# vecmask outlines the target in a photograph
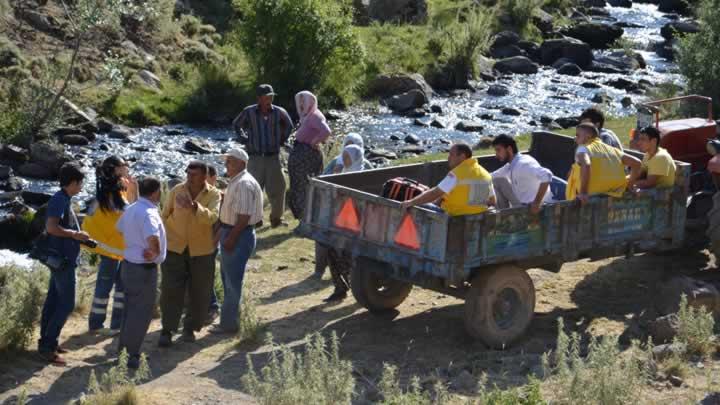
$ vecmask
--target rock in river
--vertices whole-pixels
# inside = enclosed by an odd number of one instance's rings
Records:
[[[563,30],[562,33],[570,37],[578,39],[588,44],[595,49],[606,49],[625,33],[622,28],[615,26],[594,22],[582,22]]]
[[[455,129],[459,131],[468,132],[481,132],[484,128],[484,126],[477,122],[471,121],[460,121],[460,122],[456,124]]]
[[[428,99],[426,95],[423,91],[415,89],[402,94],[393,96],[385,100],[385,104],[392,110],[395,112],[403,112],[419,108],[428,103]]]
[[[528,58],[523,56],[517,56],[508,58],[497,61],[494,67],[497,70],[502,73],[529,74],[537,73],[539,69],[538,65]]]
[[[585,69],[593,62],[593,54],[590,46],[586,43],[576,39],[570,38],[563,39],[552,39],[544,41],[540,47],[541,60],[544,65],[552,65],[559,59],[566,58],[577,64],[580,68]]]

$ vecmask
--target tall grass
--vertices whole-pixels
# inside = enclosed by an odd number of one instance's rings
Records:
[[[705,307],[695,308],[688,305],[687,298],[683,293],[677,314],[678,322],[678,330],[676,340],[686,346],[689,353],[705,356],[709,356],[715,352],[717,348],[716,338],[714,334],[714,319],[712,313],[708,311]]]
[[[387,364],[383,364],[383,371],[379,386],[379,390],[383,398],[380,403],[384,405],[442,405],[448,403],[450,398],[447,388],[442,382],[438,381],[434,386],[432,392],[423,391],[418,377],[414,376],[411,380],[409,388],[405,390],[402,389],[398,376],[398,367]]]
[[[80,399],[80,405],[134,405],[141,404],[142,401],[136,390],[136,385],[146,380],[150,377],[150,370],[145,356],[141,356],[140,366],[132,377],[127,367],[128,357],[127,351],[123,350],[120,354],[117,365],[111,368],[98,379],[94,370],[92,370],[89,379],[87,390],[87,395]]]
[[[541,391],[540,381],[532,377],[526,386],[505,390],[494,387],[491,389],[484,388],[487,382],[484,375],[482,382],[483,387],[480,392],[479,399],[476,403],[479,405],[545,405],[547,402],[543,399]]]
[[[304,353],[296,353],[288,346],[276,346],[269,337],[271,349],[269,362],[257,372],[249,354],[247,358],[249,371],[242,379],[243,386],[263,405],[294,405],[302,403],[324,405],[350,404],[355,386],[351,362],[340,359],[339,348],[339,339],[333,331],[329,342],[319,333],[310,335],[304,347]]]
[[[508,20],[512,27],[524,37],[531,37],[535,35],[537,30],[532,23],[534,11],[543,4],[543,0],[499,0],[497,3],[497,10],[498,14]]]
[[[39,269],[31,270],[3,265],[0,269],[0,317],[0,352],[25,348],[30,341],[34,329],[34,325],[39,316],[40,308],[44,298],[47,285],[47,273]]]
[[[265,325],[262,323],[257,314],[257,299],[249,293],[243,294],[238,323],[239,327],[237,336],[240,344],[251,344],[259,342],[262,333],[265,329]]]
[[[617,336],[601,338],[591,337],[586,357],[581,357],[581,343],[579,335],[575,333],[569,336],[565,333],[562,318],[558,323],[558,331],[557,346],[552,357],[552,367],[549,355],[543,356],[543,364],[548,385],[554,395],[556,404],[587,404],[608,405],[637,403],[641,389],[649,380],[651,373],[652,355],[648,347],[643,350],[636,341],[627,352],[620,352]]]

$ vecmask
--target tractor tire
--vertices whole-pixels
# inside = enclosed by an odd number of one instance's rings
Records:
[[[350,286],[352,293],[358,303],[372,313],[381,313],[399,306],[408,296],[412,288],[411,284],[401,281],[385,277],[379,272],[373,271],[371,266],[367,266],[363,265],[363,261],[358,260],[352,269]]]
[[[708,221],[707,236],[709,238],[710,250],[714,255],[717,263],[720,256],[720,192],[713,195],[713,207],[707,214]]]
[[[529,326],[534,315],[535,301],[535,290],[533,282],[524,269],[510,265],[503,265],[494,268],[480,271],[472,280],[471,286],[465,299],[465,326],[469,334],[494,349],[504,349],[522,337]]]

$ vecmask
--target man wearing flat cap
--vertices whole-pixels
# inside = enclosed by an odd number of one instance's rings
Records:
[[[285,207],[286,184],[279,157],[280,148],[287,142],[293,127],[292,121],[288,113],[283,108],[272,104],[275,93],[271,85],[267,84],[261,84],[256,88],[257,104],[245,108],[233,122],[233,127],[238,134],[241,142],[245,143],[245,148],[250,159],[247,169],[267,193],[271,206],[270,222],[273,228],[284,224],[282,218]]]
[[[249,158],[248,154],[242,149],[233,149],[226,154],[225,160],[227,175],[230,179],[220,211],[220,228],[221,270],[224,282],[224,299],[221,310],[220,324],[210,331],[214,333],[236,333],[238,329],[238,318],[245,270],[247,263],[255,248],[256,244],[255,225],[262,220],[263,208],[263,200],[262,189],[256,180],[246,169]]]

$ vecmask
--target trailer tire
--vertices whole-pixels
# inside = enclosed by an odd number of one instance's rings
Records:
[[[352,269],[350,286],[352,293],[358,303],[373,313],[381,313],[399,306],[408,296],[412,289],[412,285],[408,283],[384,277],[378,272],[373,271],[371,267],[363,266],[359,260]]]
[[[482,270],[474,276],[465,299],[465,327],[470,335],[495,349],[504,349],[522,337],[532,321],[535,305],[535,290],[533,282],[524,269],[510,265],[503,265],[492,269]]]
[[[711,251],[714,255],[717,263],[720,256],[720,192],[718,192],[713,195],[713,207],[707,214],[708,222],[707,235],[709,239],[710,247]]]

